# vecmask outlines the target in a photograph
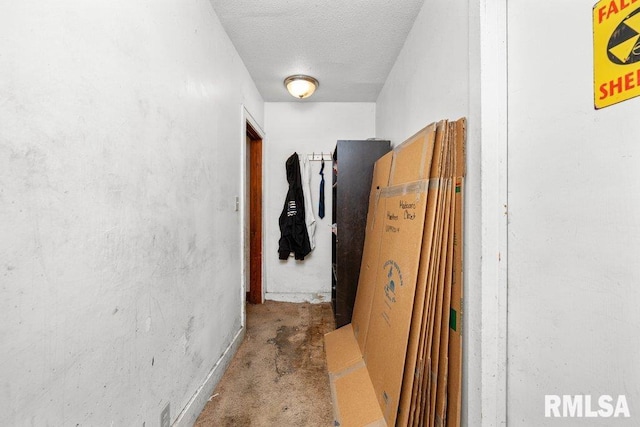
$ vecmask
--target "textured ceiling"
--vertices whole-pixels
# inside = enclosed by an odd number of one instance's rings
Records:
[[[318,90],[308,101],[347,101],[352,102],[375,101],[418,13],[425,0],[210,0],[226,31],[243,60],[265,101],[270,102],[295,100],[287,93],[283,83],[284,78],[292,74],[307,74],[319,79],[320,85]]]

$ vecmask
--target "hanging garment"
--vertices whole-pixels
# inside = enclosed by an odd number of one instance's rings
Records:
[[[324,177],[324,168],[325,166],[324,159],[322,159],[320,173],[321,179],[319,193],[320,193],[319,198],[319,205],[318,214],[321,219],[323,219],[325,215],[325,199],[324,188],[325,184]]]
[[[300,165],[302,173],[302,189],[304,198],[305,212],[305,222],[311,250],[315,249],[315,235],[316,221],[313,212],[313,205],[311,197],[310,182],[311,165],[307,158],[303,157],[300,161]]]
[[[281,234],[279,242],[279,259],[286,260],[289,256],[292,251],[296,260],[303,260],[306,255],[311,251],[305,220],[305,214],[304,197],[302,189],[299,158],[297,153],[293,153],[286,161],[286,171],[289,187],[282,212],[279,218],[279,223]]]

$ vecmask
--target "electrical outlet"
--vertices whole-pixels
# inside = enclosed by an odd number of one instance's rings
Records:
[[[170,417],[170,404],[169,401],[163,410],[160,416],[160,427],[169,427],[171,426]]]
[[[236,212],[239,211],[239,196],[235,196],[235,210]]]

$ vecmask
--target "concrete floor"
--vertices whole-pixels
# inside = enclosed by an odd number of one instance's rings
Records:
[[[247,305],[247,328],[245,339],[196,423],[197,427],[288,426],[331,426],[333,422],[330,391],[323,344],[323,335],[335,328],[333,316],[330,304],[298,304],[268,301],[263,305]]]

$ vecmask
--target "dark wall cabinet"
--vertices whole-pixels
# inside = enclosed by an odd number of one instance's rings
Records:
[[[336,226],[333,236],[332,267],[332,302],[337,328],[350,323],[354,306],[361,264],[373,170],[375,161],[390,151],[390,142],[381,140],[339,140],[333,155],[333,222]]]

